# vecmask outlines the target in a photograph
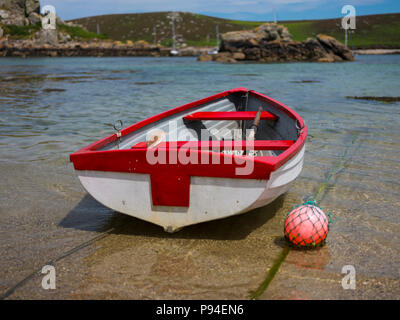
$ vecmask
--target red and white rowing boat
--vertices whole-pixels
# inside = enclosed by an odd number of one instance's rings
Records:
[[[302,169],[307,129],[303,119],[295,112],[281,103],[262,94],[243,88],[236,88],[166,111],[123,129],[70,155],[70,159],[84,188],[99,202],[112,209],[159,225],[169,232],[174,232],[185,226],[240,214],[268,204],[286,191]]]

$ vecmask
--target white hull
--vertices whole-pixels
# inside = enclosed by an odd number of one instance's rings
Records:
[[[83,187],[98,201],[113,210],[162,226],[167,232],[174,232],[185,226],[223,218],[242,213],[268,204],[287,191],[292,181],[298,176],[302,169],[305,146],[291,159],[277,170],[271,173],[270,180],[223,178],[200,177],[192,176],[190,188],[190,207],[153,206],[151,192],[150,175],[115,172],[76,170]]]

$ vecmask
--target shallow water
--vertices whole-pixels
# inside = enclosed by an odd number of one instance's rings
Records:
[[[353,63],[222,64],[197,62],[194,58],[70,58],[0,59],[0,170],[1,174],[0,209],[0,267],[5,271],[0,278],[0,291],[4,291],[52,258],[111,227],[116,228],[112,234],[93,245],[57,263],[59,288],[51,293],[40,288],[40,276],[16,291],[10,298],[248,298],[261,282],[282,247],[282,225],[285,212],[314,194],[347,150],[338,172],[329,183],[321,203],[322,207],[336,216],[325,247],[312,253],[291,252],[264,298],[399,298],[400,232],[400,103],[349,99],[345,96],[400,96],[400,55],[360,56]],[[113,132],[112,124],[120,118],[127,126],[157,113],[239,85],[264,93],[295,109],[306,121],[309,131],[304,169],[289,192],[268,206],[240,216],[186,228],[174,235],[165,234],[159,227],[114,212],[100,205],[85,193],[74,173],[68,157],[70,153]],[[360,278],[360,289],[350,293],[340,287],[342,265],[354,265]]]

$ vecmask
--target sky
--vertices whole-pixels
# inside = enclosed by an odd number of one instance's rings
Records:
[[[290,20],[321,19],[342,17],[341,9],[345,5],[353,5],[356,10],[356,15],[360,15],[386,13],[400,12],[400,0],[40,0],[42,8],[45,5],[53,5],[56,9],[58,15],[65,20],[96,15],[122,13],[134,13],[164,11],[181,11],[190,12],[237,20],[270,21],[274,20],[274,11],[278,20]]]

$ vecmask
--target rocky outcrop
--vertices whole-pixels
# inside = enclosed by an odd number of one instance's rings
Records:
[[[321,34],[317,36],[317,39],[327,52],[332,52],[334,56],[339,57],[343,60],[347,60],[350,61],[354,60],[354,58],[352,52],[343,44],[338,41],[333,37]]]
[[[38,22],[37,18],[40,13],[40,4],[39,0],[0,0],[0,23],[4,25],[14,25],[21,26],[25,25],[34,24]]]
[[[283,26],[270,23],[266,23],[252,30],[236,31],[226,33],[221,36],[222,40],[221,44],[220,51],[227,51],[234,52],[238,48],[243,48],[260,47],[264,44],[271,41],[291,41],[291,36],[287,28]]]
[[[25,3],[25,15],[28,16],[33,13],[40,14],[40,4],[39,0],[26,0]]]
[[[25,14],[27,17],[30,13],[34,12],[39,13],[40,11],[40,4],[39,0],[0,0],[0,9],[15,11],[22,13],[20,14]]]
[[[325,62],[348,61],[355,60],[350,50],[334,38],[326,35],[318,35],[315,39],[309,38],[302,42],[293,41],[286,27],[270,23],[266,23],[252,30],[229,32],[222,35],[222,40],[219,53],[206,58],[204,55],[199,57],[199,61],[207,61],[212,60],[218,62],[234,63],[240,61],[274,62],[307,61]]]
[[[0,0],[0,9],[13,10],[22,10],[25,8],[25,4],[26,0]]]
[[[162,48],[153,46],[143,40],[134,42],[129,40],[125,44],[119,41],[106,41],[93,40],[88,42],[80,41],[74,41],[68,33],[61,28],[57,28],[57,30],[46,30],[35,26],[41,22],[42,17],[40,14],[40,4],[38,0],[0,0],[0,52],[0,57],[9,56],[17,57],[40,56],[49,56],[53,57],[62,56],[156,56],[170,56],[170,48]],[[9,35],[10,26],[18,26],[35,25],[29,28],[30,34],[21,39]],[[200,52],[193,48],[186,48],[186,50],[182,50],[179,55],[184,56],[190,56]],[[61,26],[62,24],[74,27],[83,27],[71,22],[65,22],[58,17],[56,23]],[[3,38],[3,30],[2,25],[7,33]]]
[[[212,55],[208,54],[202,54],[198,56],[198,61],[204,61],[202,62],[212,61]]]
[[[9,26],[15,26],[36,25],[41,23],[42,17],[40,13],[40,4],[39,0],[0,0],[0,25]],[[71,40],[70,36],[56,30],[47,30],[41,29],[35,33],[34,33],[29,37],[41,45],[47,44],[50,45],[56,45],[59,40],[63,43]],[[65,24],[58,16],[57,19],[57,24]],[[25,42],[28,40],[20,40]]]
[[[19,26],[28,25],[35,25],[41,21],[40,6],[39,0],[0,0],[0,24],[7,25],[15,25]],[[57,15],[57,24],[68,24],[61,20]],[[76,26],[75,24],[69,23],[68,25]]]
[[[22,11],[14,10],[5,10],[0,8],[0,24],[5,25],[14,25],[21,26],[28,25],[29,21],[26,16],[20,12]]]

